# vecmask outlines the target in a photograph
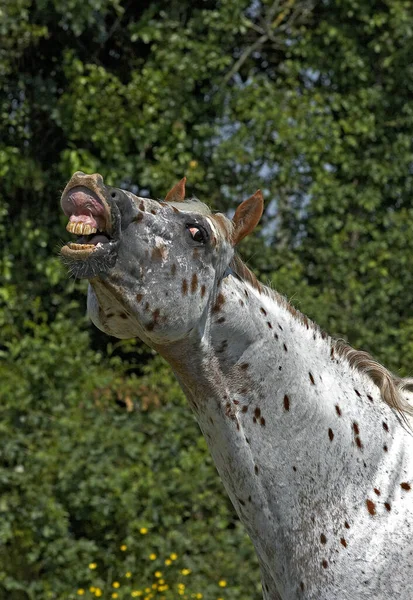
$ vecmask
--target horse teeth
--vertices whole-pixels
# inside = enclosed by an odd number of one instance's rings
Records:
[[[69,222],[66,227],[67,231],[68,231],[75,234],[82,235],[89,235],[97,232],[97,229],[93,227],[86,223],[80,222],[75,222],[69,221]]]
[[[72,242],[68,244],[68,247],[73,250],[82,250],[82,251],[91,249],[92,248],[96,248],[96,246],[92,244],[82,244],[72,243]]]

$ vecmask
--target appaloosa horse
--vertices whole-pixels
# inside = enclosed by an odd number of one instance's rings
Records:
[[[214,214],[198,200],[185,200],[185,179],[178,183],[162,202],[136,196],[128,191],[105,186],[101,176],[76,173],[65,188],[61,203],[69,222],[67,229],[81,237],[62,248],[62,254],[73,275],[89,279],[88,314],[97,327],[117,338],[139,337],[166,358],[172,367],[197,418],[229,496],[257,551],[261,568],[264,599],[365,600],[413,600],[413,438],[406,421],[413,411],[408,399],[413,381],[397,378],[367,355],[329,337],[276,293],[263,286],[233,252],[237,243],[254,229],[264,209],[260,191],[239,206],[232,221],[221,214]]]

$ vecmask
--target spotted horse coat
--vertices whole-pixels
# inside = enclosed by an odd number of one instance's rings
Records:
[[[408,420],[413,411],[409,398],[413,381],[397,378],[370,357],[330,338],[276,293],[261,285],[233,251],[238,242],[255,228],[264,207],[260,191],[238,206],[232,221],[195,200],[185,200],[185,179],[178,183],[162,202],[136,196],[128,191],[105,186],[101,176],[76,173],[66,186],[60,203],[69,219],[67,229],[79,237],[62,248],[62,256],[73,275],[89,279],[88,314],[97,327],[118,338],[138,337],[165,357],[172,367],[197,418],[227,492],[256,549],[262,572],[263,595],[266,600],[413,599],[413,440]]]

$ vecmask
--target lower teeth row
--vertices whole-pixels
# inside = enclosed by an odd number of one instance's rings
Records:
[[[84,244],[72,243],[72,242],[68,244],[71,249],[76,250],[83,250],[91,248],[95,248],[97,247],[93,244]]]

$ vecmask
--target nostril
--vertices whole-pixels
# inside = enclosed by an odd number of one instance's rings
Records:
[[[113,191],[112,193],[111,191],[111,196],[112,198],[116,198],[117,195],[115,191]]]

